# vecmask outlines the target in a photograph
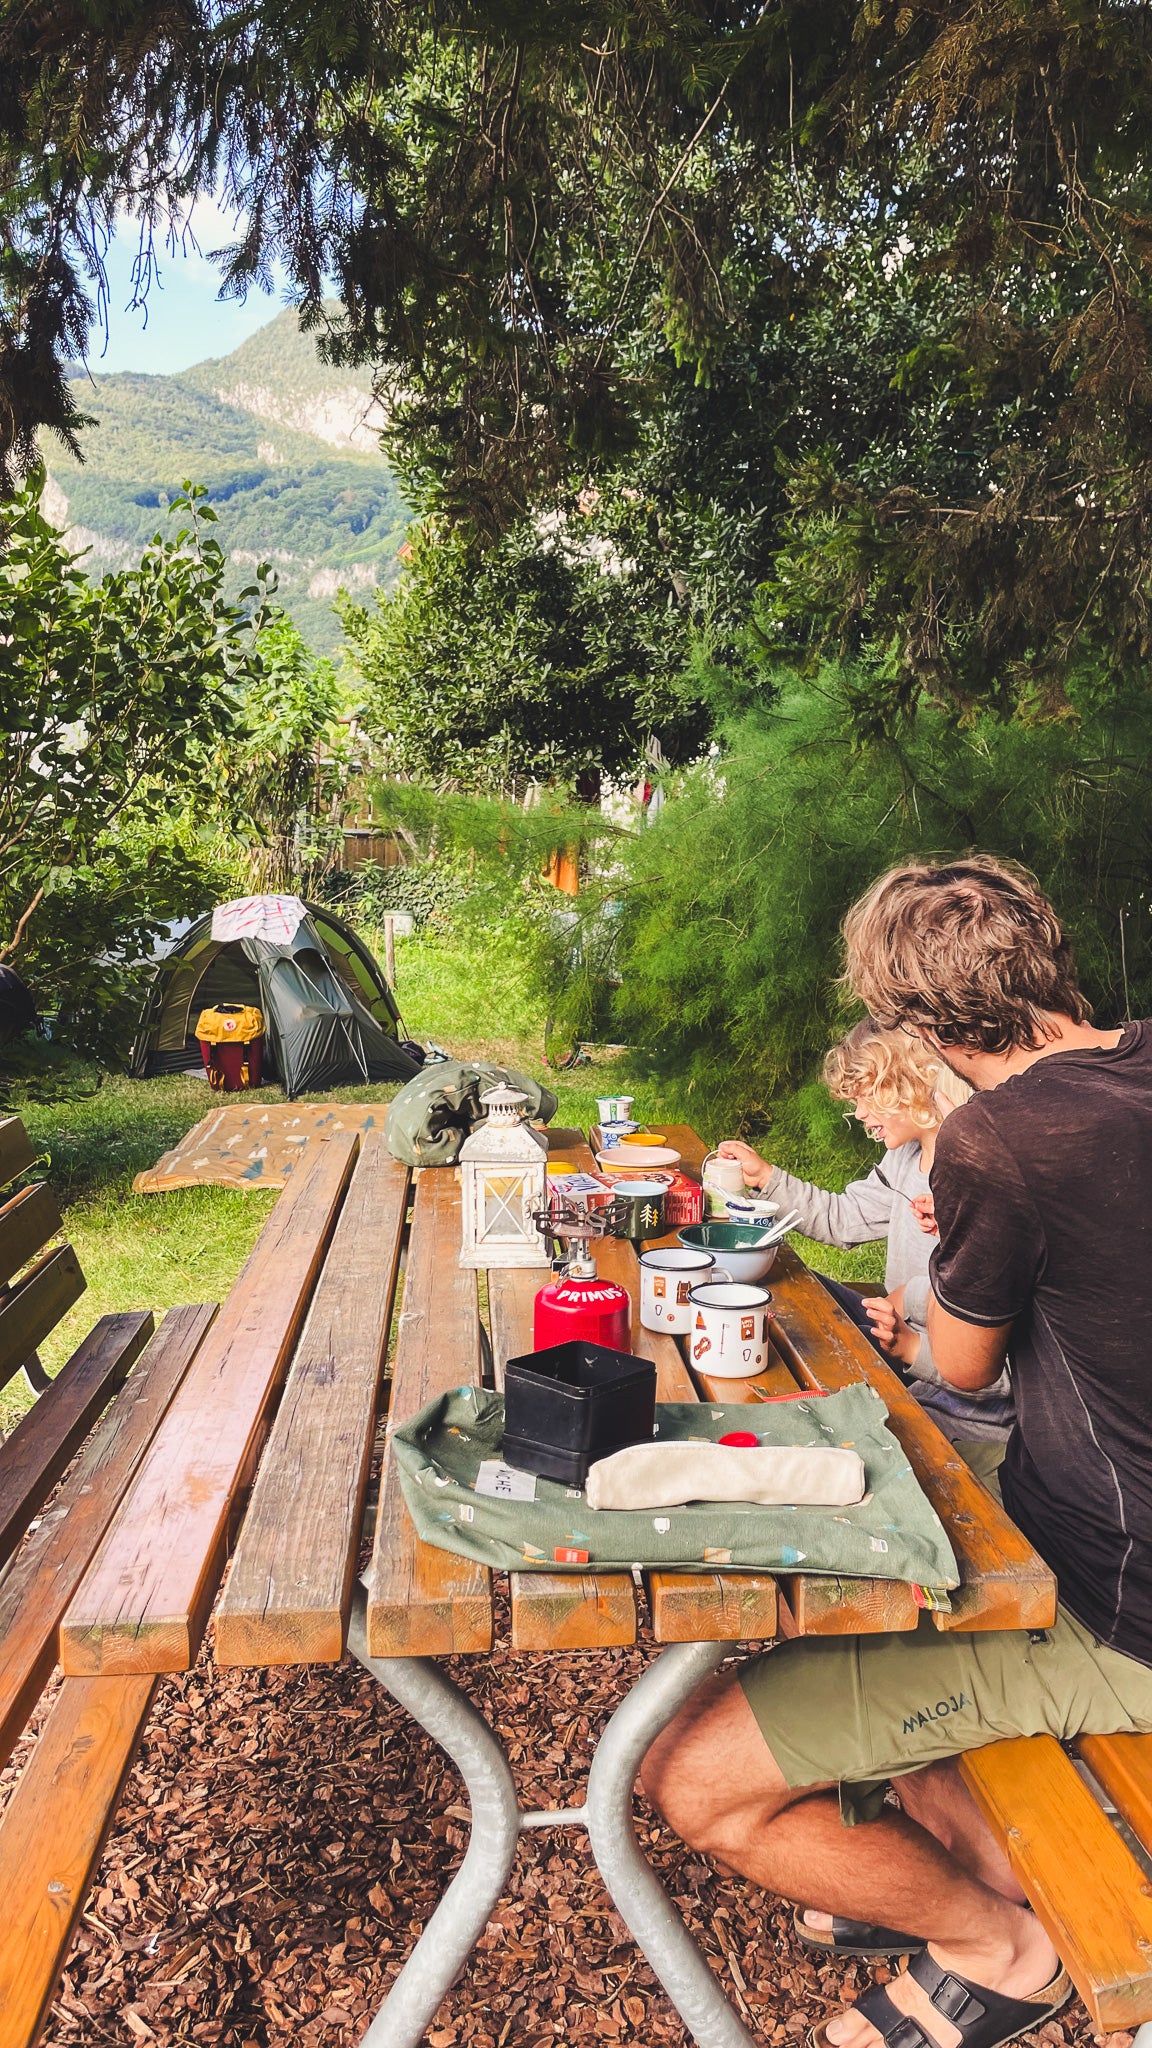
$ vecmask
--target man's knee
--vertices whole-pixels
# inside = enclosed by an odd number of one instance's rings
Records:
[[[703,1756],[717,1747],[719,1725],[725,1716],[723,1681],[713,1681],[704,1686],[682,1709],[651,1745],[640,1767],[640,1784],[650,1803],[674,1831],[692,1846],[701,1846],[718,1800],[723,1798],[723,1768],[712,1774],[701,1770]]]
[[[744,1830],[752,1813],[762,1822],[791,1797],[735,1677],[727,1675],[701,1688],[655,1741],[642,1762],[640,1777],[644,1794],[669,1825],[689,1846],[721,1856]]]

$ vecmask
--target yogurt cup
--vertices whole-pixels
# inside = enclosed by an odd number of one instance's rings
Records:
[[[601,1127],[612,1124],[627,1123],[631,1129],[636,1129],[637,1125],[629,1122],[634,1098],[629,1095],[603,1097],[597,1099],[597,1103]]]

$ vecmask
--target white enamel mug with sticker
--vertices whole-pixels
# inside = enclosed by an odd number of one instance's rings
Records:
[[[708,1377],[740,1379],[755,1376],[767,1369],[769,1362],[768,1334],[771,1317],[771,1296],[768,1290],[755,1284],[712,1279],[692,1287],[688,1296],[691,1315],[688,1348],[690,1365]]]
[[[672,1247],[651,1249],[640,1254],[641,1284],[641,1323],[644,1328],[676,1335],[688,1335],[692,1324],[691,1291],[694,1286],[719,1276],[728,1281],[730,1274],[716,1267],[714,1255],[704,1250]]]

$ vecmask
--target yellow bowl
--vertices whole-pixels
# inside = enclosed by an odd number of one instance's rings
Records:
[[[663,1146],[667,1143],[664,1134],[647,1130],[643,1130],[623,1135],[619,1142],[621,1146],[639,1145],[648,1147]]]
[[[574,1162],[560,1158],[548,1158],[546,1169],[548,1175],[563,1175],[574,1174],[580,1170]]]

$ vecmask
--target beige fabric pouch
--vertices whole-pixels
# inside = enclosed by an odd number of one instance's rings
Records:
[[[733,1447],[699,1440],[632,1445],[591,1465],[585,1487],[586,1504],[593,1509],[637,1510],[678,1506],[693,1502],[744,1502],[769,1506],[788,1505],[846,1506],[862,1501],[865,1490],[864,1464],[856,1450],[831,1447]]]

